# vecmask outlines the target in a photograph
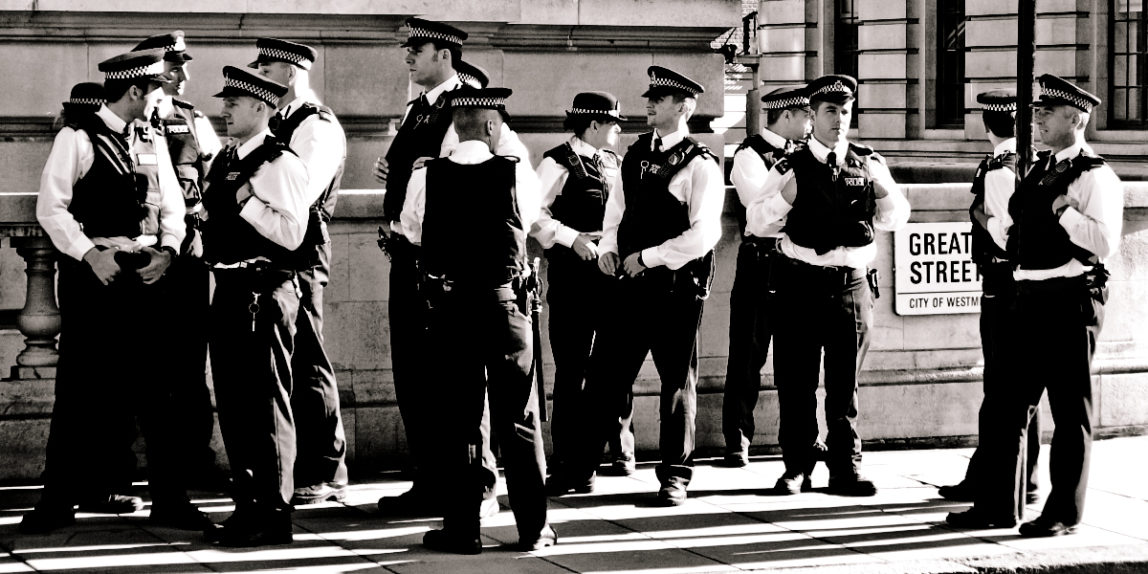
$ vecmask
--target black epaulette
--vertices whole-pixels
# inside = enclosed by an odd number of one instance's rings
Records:
[[[848,144],[849,148],[854,154],[862,157],[870,155],[875,155],[879,156],[872,147],[867,146],[851,142]]]
[[[688,137],[684,140],[691,142],[691,147],[687,148],[684,155],[688,156],[693,155],[711,159],[719,163],[721,162],[716,155],[703,143],[693,138]]]
[[[194,110],[195,106],[191,103],[185,100],[173,97],[172,100],[173,104],[179,107],[189,110]]]
[[[793,168],[790,164],[788,156],[786,156],[778,160],[774,165],[772,169],[777,171],[780,175],[784,175],[789,172]]]
[[[520,158],[516,156],[506,155],[497,155],[496,153],[494,157],[497,157],[511,161],[513,163],[520,163]]]
[[[1082,171],[1087,171],[1101,166],[1106,164],[1106,160],[1093,152],[1083,150],[1074,161],[1080,163]]]
[[[993,171],[1007,166],[1015,170],[1017,156],[1016,152],[1007,152],[987,159],[986,171]]]

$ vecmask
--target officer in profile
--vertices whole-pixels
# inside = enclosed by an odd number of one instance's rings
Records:
[[[526,263],[526,236],[539,212],[540,198],[537,178],[527,163],[495,154],[510,89],[464,87],[450,93],[450,111],[461,141],[450,157],[433,159],[412,173],[402,213],[402,230],[412,244],[421,245],[422,292],[428,308],[428,339],[439,358],[428,366],[433,371],[439,409],[436,416],[442,426],[433,469],[447,486],[442,490],[443,529],[427,531],[422,543],[433,550],[465,554],[481,553],[480,515],[485,493],[495,485],[482,460],[488,433],[483,430],[484,402],[489,394],[490,420],[504,460],[511,505],[520,539],[511,547],[527,552],[556,544],[557,536],[547,521],[543,450],[537,395],[533,386],[531,325],[527,311],[532,294],[527,286],[534,282]]]
[[[762,133],[748,136],[734,154],[731,177],[740,201],[735,207],[741,238],[734,281],[730,297],[729,349],[723,398],[722,427],[725,443],[724,466],[742,467],[748,464],[749,449],[755,430],[754,411],[760,391],[762,369],[766,363],[772,332],[769,285],[773,259],[777,257],[776,244],[781,227],[780,222],[759,231],[760,236],[746,231],[745,208],[760,195],[770,168],[805,139],[810,127],[811,110],[804,86],[776,88],[761,98],[766,117],[766,126]]]
[[[877,255],[876,231],[894,231],[908,222],[910,206],[891,176],[884,159],[871,148],[849,142],[847,136],[858,82],[849,76],[831,75],[818,78],[806,87],[813,111],[813,130],[808,145],[776,163],[768,174],[763,195],[747,208],[747,230],[756,234],[785,219],[772,273],[776,294],[776,326],[773,337],[775,377],[779,399],[781,447],[786,470],[775,485],[776,492],[788,494],[811,489],[810,475],[819,456],[817,449],[816,391],[824,352],[827,432],[826,461],[830,475],[828,492],[848,496],[872,496],[876,486],[861,473],[861,441],[855,424],[858,413],[858,377],[869,345],[876,275],[866,269]]]
[[[74,85],[70,91],[69,99],[61,103],[61,110],[53,126],[58,129],[66,125],[79,121],[82,117],[96,113],[106,102],[102,83],[96,82],[82,82]]]

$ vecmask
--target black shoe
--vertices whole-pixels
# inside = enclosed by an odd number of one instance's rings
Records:
[[[94,500],[83,502],[78,505],[78,511],[87,513],[110,514],[128,514],[144,509],[143,500],[139,497],[115,494],[110,494],[105,497]]]
[[[963,481],[955,485],[948,485],[939,487],[938,492],[941,497],[947,500],[961,502],[973,502],[975,494],[974,489],[967,482]]]
[[[479,537],[469,538],[456,536],[443,529],[441,530],[433,530],[427,531],[424,535],[422,544],[429,549],[441,552],[469,555],[474,555],[481,554],[482,550],[482,545]]]
[[[548,496],[553,496],[557,497],[569,494],[587,494],[593,492],[595,479],[593,474],[588,478],[580,479],[567,472],[560,472],[562,473],[551,474],[546,481],[546,492]]]
[[[729,468],[741,468],[748,465],[748,452],[740,450],[736,451],[727,452],[719,464],[722,466]]]
[[[437,502],[422,495],[420,491],[413,488],[397,496],[385,496],[380,498],[378,502],[378,509],[381,514],[386,516],[407,517],[418,517],[441,516],[442,512],[440,506]]]
[[[656,502],[657,506],[678,506],[684,504],[687,498],[687,492],[685,486],[676,482],[668,482],[663,483],[657,495]]]
[[[57,529],[73,525],[75,521],[74,511],[69,507],[54,507],[50,508],[38,506],[24,515],[18,527],[19,532],[25,534],[47,534]]]
[[[246,547],[288,544],[293,542],[292,525],[290,521],[290,512],[286,509],[260,512],[251,511],[236,515],[221,525],[215,525],[204,531],[205,540],[225,547]]]
[[[295,489],[291,500],[291,504],[296,505],[305,505],[316,504],[328,501],[341,502],[345,500],[347,484],[338,482],[323,482],[313,485]]]
[[[158,526],[190,531],[204,531],[214,526],[211,520],[195,506],[190,503],[170,505],[158,505],[153,503],[148,522]]]
[[[974,508],[967,511],[958,513],[949,513],[946,517],[946,523],[951,526],[963,529],[983,529],[1012,528],[1017,525],[1017,520],[1011,516],[993,517]]]
[[[515,543],[508,543],[503,546],[505,549],[523,552],[527,552],[539,550],[548,547],[556,545],[558,540],[556,532],[551,526],[547,525],[542,530],[537,537],[532,540],[525,540],[521,539]]]
[[[1072,534],[1076,532],[1077,525],[1073,524],[1071,525],[1058,521],[1046,519],[1042,516],[1032,521],[1022,524],[1019,529],[1020,535],[1027,538],[1044,537],[1051,537]]]
[[[861,497],[874,496],[877,490],[874,484],[869,480],[857,473],[836,477],[831,476],[827,490],[828,493],[842,496]]]
[[[188,488],[192,490],[199,490],[213,492],[228,492],[232,486],[232,480],[229,472],[212,465],[198,472],[192,473],[187,482]]]
[[[812,489],[811,480],[808,475],[800,472],[786,471],[776,482],[773,490],[776,494],[783,495],[793,495],[798,494],[804,491],[808,491]]]
[[[599,473],[611,476],[632,476],[636,471],[636,462],[633,455],[623,455],[615,458],[609,465]]]

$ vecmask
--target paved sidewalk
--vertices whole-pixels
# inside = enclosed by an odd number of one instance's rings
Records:
[[[78,515],[78,525],[47,536],[22,536],[15,531],[21,513],[39,497],[38,487],[0,488],[0,574],[21,572],[130,573],[279,572],[314,573],[527,573],[612,572],[685,573],[765,571],[813,573],[894,573],[937,574],[983,572],[1148,572],[1148,436],[1095,442],[1085,523],[1076,535],[1046,540],[1021,539],[1014,530],[958,531],[942,526],[945,513],[965,507],[938,498],[935,485],[951,483],[962,477],[971,449],[868,452],[865,456],[865,471],[881,488],[876,497],[851,499],[821,493],[828,477],[820,465],[814,476],[815,492],[786,497],[765,494],[783,468],[776,456],[755,460],[747,469],[726,469],[699,463],[686,505],[674,509],[651,506],[657,485],[651,465],[645,465],[631,478],[600,477],[595,494],[551,499],[551,520],[560,534],[559,546],[529,554],[499,550],[497,544],[514,540],[513,518],[502,495],[503,513],[484,521],[485,552],[480,556],[454,556],[425,551],[419,544],[423,532],[438,525],[437,519],[383,520],[374,513],[377,498],[402,492],[410,483],[392,480],[353,484],[345,505],[327,504],[295,511],[295,544],[249,550],[224,550],[205,545],[196,534],[150,527],[145,512],[122,516]],[[195,497],[218,521],[231,511],[230,501],[216,494]],[[1040,462],[1047,470],[1047,444]]]

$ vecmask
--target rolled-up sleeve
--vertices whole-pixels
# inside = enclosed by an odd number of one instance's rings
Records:
[[[721,171],[716,162],[706,157],[695,157],[687,167],[673,177],[670,183],[670,190],[673,194],[676,188],[680,189],[680,197],[684,197],[688,206],[690,227],[681,234],[642,251],[642,260],[647,267],[665,266],[671,269],[679,269],[687,263],[704,255],[716,246],[721,236],[721,214],[724,203],[724,184]]]

